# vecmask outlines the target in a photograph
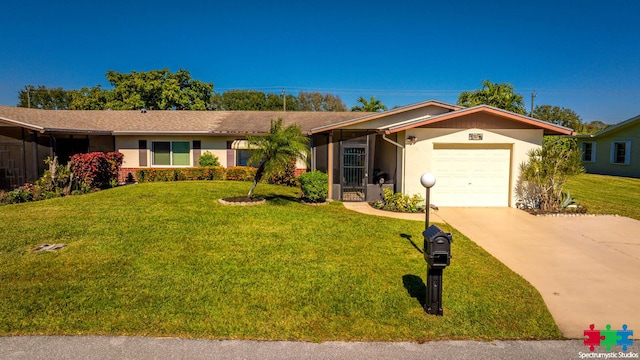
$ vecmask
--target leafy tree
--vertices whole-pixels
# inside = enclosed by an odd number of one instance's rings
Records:
[[[536,106],[532,113],[532,117],[562,126],[570,128],[577,132],[581,131],[583,127],[582,121],[579,115],[572,110],[567,108],[562,108],[557,106],[545,105]]]
[[[101,110],[107,109],[122,110],[130,110],[144,108],[162,110],[172,109],[185,110],[210,110],[213,90],[213,83],[207,83],[192,79],[190,73],[186,70],[181,69],[173,74],[167,69],[144,72],[119,73],[110,69],[106,74],[106,78],[114,88],[110,90],[103,89],[99,86],[77,90],[64,90],[60,88],[51,88],[27,86],[24,90],[19,93],[19,107],[35,107],[45,109]]]
[[[520,176],[516,185],[516,197],[523,203],[525,207],[536,208],[546,211],[556,212],[563,208],[563,203],[568,204],[569,194],[563,194],[563,188],[566,182],[570,177],[584,172],[581,160],[581,153],[575,138],[564,138],[546,137],[542,147],[529,152],[529,161],[520,165]]]
[[[69,109],[74,110],[103,110],[108,108],[107,104],[113,96],[112,92],[106,89],[102,89],[100,85],[90,88],[83,87],[79,90],[72,90],[68,91],[71,99],[69,105]]]
[[[346,106],[339,96],[327,93],[323,94],[319,92],[307,92],[301,91],[298,93],[299,109],[301,111],[328,111],[333,112],[342,111],[346,111]]]
[[[268,93],[270,94],[266,94],[266,110],[275,111],[280,111],[284,109],[283,99],[281,95],[273,93]],[[288,93],[286,96],[286,111],[299,111],[299,101],[297,97]]]
[[[223,93],[215,95],[213,100],[214,110],[225,110],[229,111],[242,110],[267,110],[267,100],[264,92],[251,90],[231,90]],[[280,106],[282,109],[282,105],[280,102]]]
[[[223,93],[214,95],[213,108],[217,110],[257,110],[282,111],[284,106],[282,95],[271,93],[265,94],[264,92],[251,90],[231,90]],[[322,94],[318,92],[306,92],[302,91],[296,96],[289,94],[286,95],[286,111],[346,111],[346,107],[339,97],[328,94]]]
[[[69,109],[71,98],[69,93],[61,88],[48,88],[40,84],[37,88],[31,85],[27,85],[24,90],[21,90],[18,94],[19,103],[16,105],[19,107],[26,107],[50,110],[58,110]]]
[[[162,70],[152,70],[148,72],[119,73],[110,69],[105,76],[114,88],[106,104],[107,108],[122,110],[127,110],[145,108],[161,110],[175,109],[182,110],[205,110],[210,108],[213,89],[213,83],[206,83],[192,78],[188,70],[181,69],[172,74],[167,68]]]
[[[340,112],[347,111],[347,108],[345,104],[339,96],[326,93],[324,96],[323,111],[334,112]]]
[[[353,106],[350,111],[363,112],[373,112],[386,111],[387,107],[379,100],[372,96],[368,102],[364,97],[360,96],[356,101],[362,105]]]
[[[587,123],[583,124],[582,130],[581,132],[585,134],[592,134],[602,130],[608,127],[609,125],[601,121],[597,120]]]
[[[255,188],[262,178],[282,170],[292,162],[301,159],[306,160],[309,154],[308,143],[308,139],[303,133],[300,126],[295,124],[284,127],[282,117],[271,121],[270,131],[265,136],[248,136],[247,139],[252,150],[252,154],[248,163],[259,164],[254,179],[253,184],[247,196],[252,197]]]
[[[514,87],[508,83],[493,83],[488,80],[483,80],[481,89],[473,91],[465,91],[460,93],[457,104],[466,107],[471,107],[484,104],[509,111],[519,114],[525,114],[526,110],[523,98],[520,94],[515,93]]]

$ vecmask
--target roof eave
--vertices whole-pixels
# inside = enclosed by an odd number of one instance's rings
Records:
[[[31,130],[39,131],[43,131],[44,129],[43,127],[15,120],[2,117],[0,117],[0,121],[4,122],[8,124],[13,125]]]
[[[543,129],[546,135],[575,135],[575,131],[571,129],[522,115],[485,105],[481,105],[470,108],[466,108],[420,120],[414,122],[406,123],[400,126],[386,128],[384,133],[389,134],[417,127],[452,119],[461,116],[472,114],[479,112],[486,112],[539,127]]]
[[[209,135],[213,133],[210,131],[158,131],[132,130],[127,130],[125,131],[111,131],[110,134],[115,135]]]
[[[428,106],[437,106],[454,111],[462,109],[460,106],[449,104],[434,100],[427,100],[427,101],[400,107],[383,112],[370,114],[336,123],[310,129],[310,134],[312,134],[337,129],[346,125],[351,125],[373,120],[380,118],[402,113]]]

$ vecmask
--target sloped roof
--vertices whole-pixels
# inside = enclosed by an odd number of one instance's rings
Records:
[[[603,135],[608,135],[615,132],[623,130],[640,122],[640,115],[635,116],[629,119],[614,125],[609,126],[593,134],[585,134],[576,136],[579,138],[590,138],[597,137]]]
[[[455,105],[442,102],[435,100],[427,100],[427,101],[396,108],[384,112],[368,113],[360,113],[362,116],[352,119],[348,119],[344,121],[323,126],[312,128],[310,133],[317,133],[340,128],[351,125],[353,125],[378,119],[404,113],[418,109],[433,106],[441,108],[450,111],[454,111],[462,109],[462,107]]]
[[[163,110],[142,112],[137,110],[47,110],[0,106],[0,124],[4,123],[42,132],[68,132],[97,134],[161,134],[165,133],[178,134],[196,133],[217,135],[230,134],[259,134],[268,132],[271,120],[282,118],[285,125],[299,124],[305,133],[313,128],[343,121],[372,113],[338,112],[293,112],[271,111],[179,111]]]
[[[432,100],[395,109],[381,113],[376,113],[358,118],[344,121],[340,123],[331,124],[311,129],[311,133],[317,133],[341,128],[403,113],[430,106],[436,106],[450,111],[441,114],[420,116],[413,119],[409,118],[394,122],[382,127],[376,127],[376,130],[389,134],[417,127],[423,127],[449,120],[461,119],[473,114],[484,114],[500,118],[509,121],[514,121],[519,127],[535,128],[539,128],[544,130],[545,135],[574,135],[575,133],[572,129],[547,122],[501,109],[486,105],[481,105],[469,108],[465,108]]]
[[[543,129],[546,135],[571,135],[576,134],[572,129],[544,121],[486,105],[481,105],[469,108],[465,108],[455,111],[430,117],[417,119],[416,121],[403,123],[398,125],[393,125],[385,129],[385,133],[389,134],[417,127],[425,126],[452,119],[478,113],[484,113],[511,120],[535,127]]]

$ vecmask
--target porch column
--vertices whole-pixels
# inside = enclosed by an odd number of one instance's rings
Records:
[[[33,175],[34,177],[32,181],[36,181],[39,177],[38,156],[38,142],[37,144],[38,138],[37,133],[36,131],[32,131],[31,137],[32,145],[32,159]]]
[[[328,198],[333,200],[333,190],[332,192],[333,184],[333,166],[334,162],[333,157],[333,132],[331,129],[328,136],[328,158],[327,162],[328,166],[327,165],[328,185]]]

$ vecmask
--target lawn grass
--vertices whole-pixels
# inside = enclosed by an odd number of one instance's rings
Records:
[[[581,174],[570,179],[565,186],[565,191],[570,191],[571,195],[577,202],[586,206],[589,213],[598,214],[615,214],[640,220],[640,179],[601,175],[591,174]]]
[[[39,334],[92,334],[195,337],[199,338],[330,341],[425,341],[441,339],[558,339],[562,336],[536,289],[461,234],[443,225],[454,236],[452,265],[444,270],[444,317],[428,316],[423,309],[426,267],[421,251],[423,223],[364,215],[347,210],[338,201],[321,207],[299,204],[296,189],[260,184],[256,193],[269,199],[266,205],[246,207],[222,206],[215,199],[246,194],[249,183],[209,181],[154,183],[127,186],[85,195],[0,207],[0,284],[0,335]],[[36,253],[31,250],[42,243],[67,243],[61,251]]]

